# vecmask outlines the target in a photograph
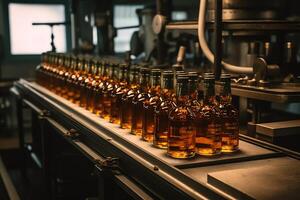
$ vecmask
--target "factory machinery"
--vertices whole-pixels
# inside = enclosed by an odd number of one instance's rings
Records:
[[[292,36],[300,30],[300,22],[293,19],[287,19],[284,13],[285,1],[279,0],[252,1],[242,0],[218,0],[214,1],[200,0],[198,21],[171,22],[164,1],[157,1],[157,10],[152,22],[153,34],[149,34],[149,39],[155,37],[155,44],[145,50],[146,56],[143,63],[131,60],[129,56],[124,60],[113,57],[99,57],[106,62],[99,62],[102,67],[108,64],[128,67],[132,70],[130,77],[135,76],[136,65],[142,66],[140,70],[141,76],[153,65],[152,73],[163,71],[161,76],[175,76],[174,84],[180,86],[176,96],[183,97],[184,85],[195,71],[203,76],[196,93],[207,95],[210,81],[216,79],[216,92],[221,94],[224,88],[225,73],[232,73],[231,89],[233,97],[232,104],[240,109],[239,143],[234,152],[208,156],[202,156],[196,134],[196,157],[194,152],[179,159],[170,152],[170,143],[167,150],[153,147],[153,143],[144,141],[136,134],[130,134],[131,130],[109,121],[103,116],[82,103],[83,99],[70,99],[62,88],[69,87],[68,78],[63,78],[65,73],[60,74],[60,70],[77,73],[77,66],[82,67],[82,71],[86,70],[85,75],[92,74],[96,76],[96,67],[91,64],[84,68],[78,56],[52,54],[55,59],[43,59],[41,64],[37,69],[38,82],[21,79],[16,82],[11,90],[15,97],[17,104],[20,144],[25,159],[22,174],[26,176],[26,159],[32,159],[43,171],[44,191],[49,199],[94,199],[245,199],[297,199],[300,186],[299,153],[277,145],[287,146],[299,151],[299,144],[297,144],[299,123],[298,116],[280,114],[279,118],[274,119],[274,104],[284,105],[300,101],[299,72],[296,54],[296,43]],[[180,48],[175,65],[169,62],[166,36],[175,33],[189,42],[175,44]],[[32,143],[27,143],[24,138],[23,115],[24,109],[30,109],[32,116]],[[59,70],[45,67],[48,61],[57,64]],[[186,74],[174,74],[176,68],[184,69]],[[72,65],[74,58],[79,64]],[[186,56],[192,52],[193,57]],[[142,28],[148,27],[144,24]]]

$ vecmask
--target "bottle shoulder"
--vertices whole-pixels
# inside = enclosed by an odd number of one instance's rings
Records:
[[[220,104],[218,108],[219,111],[221,116],[224,118],[225,117],[231,117],[238,118],[239,114],[239,112],[237,108],[231,104]]]
[[[198,109],[197,110],[195,113],[196,118],[199,119],[216,119],[220,117],[220,111],[218,107],[219,106],[217,106],[213,104],[205,104],[203,105]]]
[[[175,121],[184,121],[193,120],[195,118],[195,114],[194,113],[188,106],[183,105],[179,106],[176,106],[172,108],[169,114],[169,119]]]

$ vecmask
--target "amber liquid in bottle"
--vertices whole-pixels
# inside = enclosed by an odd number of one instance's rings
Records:
[[[84,108],[88,107],[87,106],[87,92],[86,85],[89,81],[91,74],[90,60],[87,56],[84,60],[83,68],[83,72],[79,78],[78,77],[79,82],[80,94],[80,106]]]
[[[103,79],[102,73],[102,69],[103,67],[99,59],[94,59],[94,64],[95,66],[94,71],[95,69],[94,74],[95,74],[93,80],[91,84],[90,96],[91,112],[92,112],[97,115],[101,114],[99,112],[99,111],[97,103],[98,101],[99,94],[98,92],[99,86]]]
[[[71,68],[71,70],[67,78],[67,84],[68,90],[67,95],[67,99],[71,101],[72,102],[74,102],[75,88],[73,82],[74,79],[72,78],[74,77],[76,73],[78,73],[77,62],[77,60],[78,62],[77,57],[73,56],[71,58],[71,64],[70,62]]]
[[[177,100],[176,104],[169,114],[169,120],[168,143],[167,154],[174,158],[190,158],[195,156],[195,141],[196,129],[194,125],[194,113],[192,113],[192,109],[189,108],[187,102],[189,98],[188,87],[188,77],[183,75],[178,77],[176,86],[177,96]]]
[[[51,60],[49,70],[49,74],[48,72],[50,80],[49,90],[53,92],[56,92],[56,75],[58,70],[57,69],[57,63],[58,57],[56,53],[52,53],[51,56]]]
[[[123,94],[122,99],[120,123],[120,127],[124,129],[131,129],[132,115],[132,100],[135,95],[137,90],[139,86],[138,82],[138,78],[139,68],[135,67],[132,67],[131,72],[131,80],[128,91],[127,92]]]
[[[196,149],[198,154],[206,156],[210,156],[217,155],[221,153],[221,124],[220,117],[218,109],[218,105],[216,104],[215,95],[215,81],[213,76],[209,76],[204,78],[204,101],[203,105],[196,114],[196,118],[195,123],[197,128],[196,139]]]
[[[82,76],[84,72],[84,61],[82,56],[78,57],[77,65],[76,69],[77,69],[73,75],[72,76],[72,83],[73,91],[74,93],[72,98],[71,99],[72,102],[78,105],[80,105],[80,99],[81,91],[80,93],[81,87],[80,89],[80,84],[82,80],[83,76]]]
[[[172,101],[173,101],[175,96],[173,84],[173,72],[171,71],[164,71],[162,75],[163,77],[161,94],[160,95],[160,101],[155,109],[154,116],[154,132],[153,145],[158,148],[167,148],[167,140],[169,128],[168,125],[169,118],[168,120],[168,115],[173,106]]]
[[[150,70],[146,68],[141,68],[140,71],[140,82],[139,80],[140,86],[137,88],[136,93],[132,100],[132,113],[131,132],[132,134],[141,136],[142,134],[143,111],[143,105],[144,101],[148,98],[148,93],[150,82]]]
[[[106,120],[108,120],[110,119],[111,101],[111,93],[113,90],[115,86],[116,80],[116,71],[117,69],[115,64],[111,64],[109,67],[109,78],[104,86],[103,85],[102,92],[102,100],[103,110],[100,115],[100,117]]]
[[[161,89],[161,81],[160,79],[161,73],[159,69],[153,69],[151,72],[151,87],[148,93],[148,97],[145,100],[143,104],[143,108],[142,115],[143,113],[142,133],[142,139],[146,141],[151,142],[153,141],[154,133],[154,112],[157,105],[160,101],[159,102],[159,97]]]
[[[36,82],[41,85],[43,85],[42,83],[43,73],[44,69],[45,71],[45,65],[47,64],[46,61],[46,57],[47,57],[46,53],[42,53],[41,58],[41,63],[36,67],[35,72],[36,78]]]
[[[53,57],[53,61],[51,67],[51,86],[50,90],[55,93],[58,93],[59,92],[59,88],[57,86],[57,76],[59,72],[58,65],[58,63],[59,57],[57,53],[54,53]]]
[[[126,90],[128,82],[127,75],[128,70],[128,66],[127,64],[123,64],[119,66],[119,81],[116,83],[114,88],[110,94],[111,101],[110,116],[109,122],[112,123],[120,125],[120,114],[122,101],[122,97],[124,93]]]
[[[230,75],[226,74],[222,74],[221,77],[220,81],[221,85],[220,100],[219,108],[221,117],[222,119],[221,124],[222,122],[222,133],[221,135],[222,139],[222,152],[227,153],[236,152],[239,148],[239,116],[238,111],[231,103],[232,98],[231,95],[231,84]]]
[[[42,61],[40,65],[37,69],[37,83],[45,87],[48,87],[49,80],[48,80],[49,78],[47,74],[48,73],[49,65],[49,58],[50,54],[48,53],[43,53],[42,56]]]
[[[58,65],[59,71],[58,69],[57,82],[57,86],[59,89],[59,91],[57,93],[58,95],[63,96],[65,91],[65,87],[64,76],[67,70],[67,67],[65,65],[65,58],[64,54],[60,54],[59,56]]]
[[[67,99],[68,95],[69,88],[68,85],[68,78],[71,72],[72,72],[70,56],[69,55],[65,55],[64,64],[66,70],[64,71],[63,78],[63,86],[62,97],[66,99]]]
[[[93,112],[94,104],[94,87],[95,87],[97,82],[99,79],[99,66],[97,65],[96,64],[97,61],[91,59],[90,62],[90,75],[86,80],[86,84],[85,86],[87,91],[86,104],[86,109],[91,112]]]
[[[94,89],[94,111],[93,111],[96,115],[100,116],[103,111],[103,100],[102,102],[103,93],[102,93],[104,86],[105,88],[109,77],[108,76],[108,67],[107,63],[103,62],[102,61],[101,68],[101,77],[99,82],[97,85]]]

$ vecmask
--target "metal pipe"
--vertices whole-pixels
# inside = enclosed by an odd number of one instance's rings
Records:
[[[214,63],[215,75],[215,79],[218,80],[219,80],[221,74],[222,68],[221,64],[222,58],[222,2],[224,1],[220,0],[214,0],[215,2],[215,7],[214,12],[215,14],[214,29],[215,51]]]
[[[198,37],[200,45],[201,48],[204,54],[208,59],[212,64],[214,61],[214,56],[210,49],[209,48],[205,38],[205,20],[206,6],[207,0],[200,0],[200,5],[198,21]],[[221,62],[225,70],[235,73],[247,74],[251,74],[253,73],[253,69],[252,67],[240,66],[236,66],[223,61]]]

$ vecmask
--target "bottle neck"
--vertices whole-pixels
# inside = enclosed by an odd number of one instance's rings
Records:
[[[102,64],[102,72],[101,73],[103,78],[107,78],[109,74],[108,73],[108,68],[107,64],[103,63],[105,64]]]
[[[141,74],[140,77],[140,84],[143,89],[147,88],[149,85],[150,79],[149,74]]]
[[[190,98],[195,99],[196,99],[197,92],[198,82],[197,80],[189,80],[189,87],[188,91],[189,89],[189,94]]]
[[[139,80],[138,82],[138,73],[132,73],[131,75],[130,82],[133,86],[134,85],[138,84]]]
[[[61,57],[59,57],[58,62],[58,66],[61,68],[65,67],[64,66],[64,59],[61,55]]]
[[[83,64],[82,60],[79,60],[77,64],[77,67],[79,71],[82,71],[84,68],[84,62]]]
[[[214,103],[215,93],[215,86],[214,79],[207,79],[209,80],[204,80],[204,104],[212,104]]]
[[[117,78],[116,73],[117,75],[116,70],[116,66],[114,65],[113,64],[110,68],[110,79],[112,80],[116,80],[116,76]]]
[[[100,78],[102,76],[101,67],[99,63],[97,63],[99,62],[95,63],[95,72],[96,76],[98,76]]]
[[[73,67],[72,67],[75,71],[79,71],[79,66],[78,62],[80,62],[76,59],[74,59],[73,62]]]
[[[123,69],[121,69],[119,79],[120,82],[127,82],[128,78],[127,80],[127,70]]]
[[[232,99],[231,92],[231,80],[229,79],[222,80],[221,78],[221,84],[220,99],[220,103],[230,104]]]
[[[161,81],[159,76],[152,76],[151,79],[151,87],[161,86],[159,85],[161,85]]]
[[[87,74],[92,74],[92,66],[90,62],[86,61],[85,66],[85,70]]]
[[[176,87],[177,103],[178,106],[182,106],[186,105],[187,101],[189,98],[189,94],[188,81],[184,81],[186,82],[177,82]]]
[[[173,90],[172,89],[174,88],[173,83],[173,79],[171,78],[163,78],[163,84],[162,85],[163,89]]]

